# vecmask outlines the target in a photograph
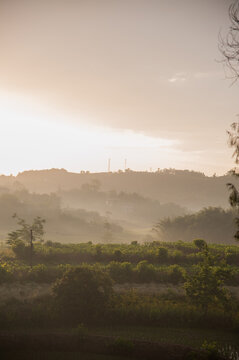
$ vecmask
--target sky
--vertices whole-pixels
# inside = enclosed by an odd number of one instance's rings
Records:
[[[128,167],[134,170],[154,171],[159,168],[191,169],[208,174],[224,174],[233,167],[232,151],[227,147],[227,131],[239,112],[239,84],[232,85],[223,66],[218,48],[218,35],[226,35],[229,24],[228,14],[229,0],[27,0],[0,0],[0,7],[0,163],[0,174],[8,174],[30,169],[61,168],[76,172],[87,170],[92,172],[107,171],[109,157],[112,171],[124,170],[126,158]]]

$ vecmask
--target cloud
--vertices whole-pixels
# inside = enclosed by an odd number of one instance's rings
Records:
[[[193,75],[193,78],[198,79],[204,79],[208,80],[206,79],[217,78],[223,78],[222,73],[222,72],[214,70],[214,71],[199,72],[195,72]]]
[[[181,83],[185,82],[187,78],[187,74],[184,72],[181,72],[177,73],[167,80],[172,83],[178,82],[176,83]]]
[[[119,131],[127,129],[154,138],[178,139],[188,150],[207,148],[207,144],[213,139],[215,131],[223,140],[227,126],[238,111],[238,92],[236,88],[230,89],[215,75],[221,66],[213,60],[218,57],[217,42],[218,29],[227,17],[227,5],[224,0],[212,0],[207,2],[168,0],[157,1],[151,0],[114,1],[108,0],[69,1],[63,0],[11,0],[0,0],[0,41],[1,45],[0,76],[2,89],[21,94],[29,94],[41,104],[46,104],[64,115],[67,122],[86,123],[109,128]],[[221,78],[225,77],[222,69]]]

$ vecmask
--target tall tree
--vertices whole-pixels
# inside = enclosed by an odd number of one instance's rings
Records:
[[[223,61],[226,65],[230,72],[233,82],[237,81],[239,77],[239,0],[234,0],[229,9],[229,16],[231,24],[228,33],[224,39],[221,35],[220,37],[219,48],[223,56]],[[231,128],[228,132],[229,138],[229,146],[234,149],[232,157],[233,156],[235,160],[235,164],[238,165],[239,163],[239,117],[237,122],[231,123]],[[230,192],[229,200],[230,204],[236,211],[236,216],[235,221],[238,229],[235,235],[235,239],[239,240],[239,193],[235,185],[231,183],[228,183],[227,186]],[[231,170],[231,174],[238,178],[239,174],[237,167],[236,169]]]
[[[44,231],[44,226],[45,220],[38,216],[34,219],[32,225],[29,224],[23,219],[14,214],[13,217],[17,219],[17,223],[20,227],[18,229],[8,233],[7,244],[11,245],[12,249],[16,254],[18,256],[23,257],[30,256],[30,263],[32,266],[33,248],[33,241],[43,241]]]
[[[231,129],[232,130],[228,131],[229,141],[228,141],[230,148],[231,146],[234,150],[232,155],[235,159],[235,164],[238,165],[239,163],[239,121],[234,123],[231,125]],[[235,221],[238,229],[234,236],[236,238],[235,239],[239,240],[239,193],[235,185],[231,183],[227,183],[227,186],[230,192],[229,201],[233,209],[235,209],[236,214]],[[233,176],[237,178],[239,177],[239,172],[237,167],[234,168],[234,169],[230,171]]]
[[[223,56],[223,61],[226,65],[229,70],[233,82],[237,81],[239,77],[239,0],[234,0],[234,1],[229,8],[229,16],[231,24],[226,37],[220,35],[219,40],[219,48]]]

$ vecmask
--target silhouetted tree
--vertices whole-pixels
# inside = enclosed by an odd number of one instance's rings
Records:
[[[232,242],[234,233],[236,229],[234,222],[234,211],[230,210],[225,210],[221,208],[209,207],[210,208],[205,208],[195,213],[173,218],[166,218],[158,222],[153,229],[159,238],[160,240],[171,241],[175,241],[182,239],[185,241],[192,241],[193,239],[204,238],[210,243],[223,243]]]
[[[227,36],[224,39],[220,34],[219,43],[219,48],[223,56],[223,61],[229,69],[232,78],[235,82],[239,77],[239,0],[234,0],[234,1],[229,8],[229,15],[231,23]]]
[[[17,223],[20,227],[18,229],[8,233],[7,243],[11,246],[13,250],[18,256],[22,257],[30,255],[32,262],[33,246],[33,241],[43,241],[45,219],[38,216],[34,219],[32,224],[27,224],[25,220],[17,216],[17,213],[12,216],[17,219]]]
[[[231,183],[227,183],[227,186],[230,192],[229,201],[232,208],[235,209],[236,215],[235,222],[237,226],[238,229],[234,236],[238,241],[239,239],[239,193],[235,185]],[[238,165],[239,163],[239,122],[236,122],[231,125],[231,129],[228,133],[229,137],[229,146],[233,148],[234,150],[233,155],[232,155],[235,159],[235,164]],[[231,170],[231,174],[237,178],[238,178],[239,175],[237,167],[236,169]]]

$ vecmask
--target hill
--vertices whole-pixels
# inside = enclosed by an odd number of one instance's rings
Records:
[[[20,173],[16,176],[0,176],[0,187],[13,187],[18,188],[22,186],[31,192],[42,193],[50,193],[60,191],[66,191],[74,189],[81,189],[82,185],[95,186],[103,191],[120,191],[132,193],[137,193],[142,196],[157,200],[161,203],[168,203],[172,202],[188,208],[192,210],[198,210],[204,207],[211,206],[219,206],[224,208],[228,206],[228,194],[226,188],[226,183],[232,181],[231,175],[217,176],[207,176],[202,173],[192,171],[184,170],[166,169],[155,172],[138,172],[129,170],[112,173],[92,173],[86,172],[76,173],[68,172],[63,169],[49,169],[51,170],[27,171]]]

